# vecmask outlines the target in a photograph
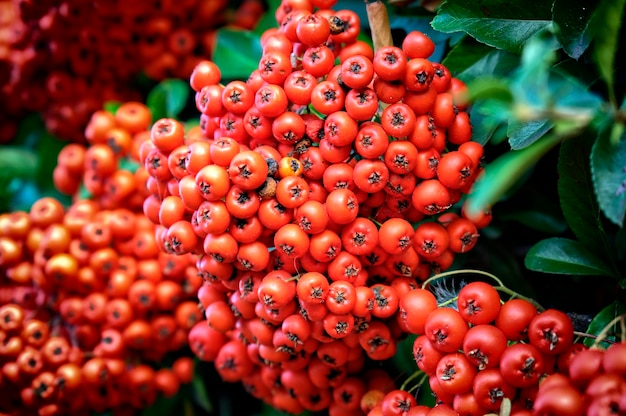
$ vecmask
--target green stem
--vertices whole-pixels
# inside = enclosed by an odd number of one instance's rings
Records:
[[[436,274],[426,280],[422,284],[422,288],[426,288],[431,282],[443,278],[454,275],[463,274],[474,274],[486,276],[492,279],[501,286],[505,286],[504,285],[501,280],[496,276],[488,272],[480,270],[474,269],[461,269],[457,270],[448,271]]]
[[[424,380],[426,375],[423,371],[419,370],[417,371],[416,371],[404,381],[400,388],[402,390],[406,390],[410,382],[419,377],[421,378],[417,384],[411,388],[411,390],[422,384]]]
[[[599,345],[603,342],[609,342],[604,340],[605,339],[615,324],[620,323],[621,335],[622,342],[626,336],[626,314],[622,315],[619,315],[609,322],[597,336],[594,342],[590,348],[600,348]]]

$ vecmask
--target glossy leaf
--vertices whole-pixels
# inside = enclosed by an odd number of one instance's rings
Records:
[[[482,77],[505,77],[511,73],[519,64],[519,56],[514,55],[505,51],[499,50],[492,50],[485,53],[470,65],[465,67],[461,72],[455,75],[460,79],[466,82]],[[464,54],[462,48],[457,54]]]
[[[554,136],[544,136],[542,139],[521,150],[511,151],[502,155],[485,167],[483,174],[477,179],[472,192],[468,197],[466,205],[469,214],[479,213],[488,208],[492,207],[530,168],[536,164],[543,155],[555,145],[557,144],[560,139]]]
[[[583,54],[590,44],[591,38],[587,30],[590,19],[594,9],[588,0],[556,0],[553,5],[553,20],[556,26],[556,35],[565,52],[572,58],[577,59]]]
[[[260,35],[254,32],[236,29],[222,28],[217,31],[217,36],[215,50],[213,56],[213,61],[221,69],[222,75],[222,80],[233,80],[235,79],[246,80],[252,71],[258,68],[258,64],[262,54],[262,48],[260,42]]]
[[[462,0],[448,0],[439,7],[437,14],[431,24],[437,30],[448,33],[459,31],[464,31],[479,41],[493,47],[506,50],[515,53],[521,52],[524,43],[536,33],[551,26],[550,2],[531,2],[516,0],[504,2],[497,0],[487,0],[479,2],[470,2]]]
[[[615,301],[603,309],[594,317],[586,331],[588,334],[597,336],[601,334],[616,317],[626,314],[626,304],[618,301]],[[611,327],[605,335],[605,339],[608,341],[616,341],[617,339],[616,335],[619,327],[617,325]],[[590,346],[594,344],[595,338],[585,338],[584,343],[585,345]],[[599,344],[603,348],[607,348],[610,344],[606,342],[603,342]]]
[[[626,0],[602,0],[596,10],[590,24],[590,30],[595,41],[594,52],[594,57],[600,73],[607,85],[610,94],[612,94],[614,82],[614,69],[615,55],[618,47],[618,43]]]
[[[153,88],[147,96],[146,103],[152,114],[153,120],[167,117],[172,118],[176,118],[186,105],[190,88],[187,82],[179,79],[167,79],[162,81]]]
[[[564,141],[560,148],[557,168],[558,178],[557,186],[561,208],[565,219],[578,241],[590,250],[599,255],[607,252],[607,246],[606,235],[600,217],[600,211],[594,191],[590,170],[590,154],[594,140],[593,136],[587,134]]]
[[[616,144],[612,144],[610,135],[612,130],[606,128],[598,137],[593,146],[591,156],[591,170],[594,187],[599,205],[602,211],[608,219],[619,226],[623,226],[626,212],[626,135],[622,131],[621,140]]]
[[[501,215],[501,219],[516,221],[531,229],[550,234],[558,234],[567,230],[567,225],[562,218],[556,217],[547,212],[539,210],[521,210],[519,211],[515,211],[505,215]]]
[[[534,245],[528,252],[525,258],[525,264],[528,269],[546,273],[573,275],[597,275],[612,276],[612,272],[609,266],[601,259],[588,250],[580,243],[574,240],[562,238],[550,238],[541,241]]]
[[[509,138],[509,143],[512,150],[520,150],[530,145],[545,135],[553,127],[553,123],[549,120],[543,119],[541,120],[533,120],[528,122],[522,123],[515,120],[511,120],[508,125],[507,134]]]

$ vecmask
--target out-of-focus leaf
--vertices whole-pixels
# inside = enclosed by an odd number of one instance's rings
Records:
[[[159,396],[155,402],[150,406],[143,410],[141,413],[142,416],[167,416],[179,413],[180,410],[183,404],[183,398],[181,394],[177,394],[171,397],[167,397]]]
[[[616,301],[603,309],[593,318],[586,332],[592,335],[598,335],[618,316],[626,314],[626,304]],[[605,339],[609,341],[617,341],[616,333],[618,335],[619,326],[615,326],[609,330]],[[586,346],[591,346],[594,342],[594,338],[587,338],[583,341]],[[611,344],[603,342],[599,345],[604,348],[606,348]]]
[[[552,16],[557,28],[557,37],[562,46],[564,51],[572,58],[577,59],[583,54],[588,47],[591,40],[587,28],[594,9],[593,4],[586,0],[556,0],[553,5],[553,9]]]
[[[417,370],[412,352],[413,344],[416,337],[411,335],[397,343],[397,353],[393,356],[391,361],[396,369],[401,373],[401,377],[403,380],[410,376],[413,371]]]
[[[472,105],[469,113],[472,126],[472,140],[484,145],[491,140],[495,136],[499,126],[501,125],[501,120],[490,117],[488,112],[483,111],[483,102],[477,102]],[[491,103],[492,107],[497,104]]]
[[[608,127],[600,133],[593,146],[591,156],[591,170],[593,183],[598,202],[602,211],[608,219],[619,226],[623,226],[626,209],[626,134],[622,133],[621,140],[615,144],[611,144],[611,131]]]
[[[479,99],[492,99],[507,103],[511,102],[514,98],[508,84],[505,80],[498,78],[481,77],[471,82],[468,87],[470,92],[469,97],[471,101]]]
[[[222,28],[218,30],[215,49],[213,56],[214,63],[218,65],[221,70],[223,80],[233,80],[235,79],[246,80],[249,76],[251,72],[258,68],[259,61],[262,55],[262,48],[260,42],[260,35],[254,32],[228,28]]]
[[[605,254],[607,249],[606,235],[600,217],[600,211],[593,188],[590,170],[590,155],[594,139],[593,135],[585,134],[580,136],[564,141],[560,148],[558,163],[558,180],[557,184],[560,204],[564,217],[575,236],[586,248],[598,255]]]
[[[37,174],[39,163],[39,159],[37,155],[30,150],[22,147],[10,146],[3,146],[0,150],[0,177],[11,178],[35,178]]]
[[[146,101],[146,105],[151,111],[153,120],[157,120],[164,117],[176,118],[185,106],[189,95],[190,88],[187,82],[179,79],[167,79],[162,81],[153,88],[148,95]]]
[[[615,55],[617,50],[624,9],[626,5],[626,0],[602,0],[596,9],[590,23],[590,30],[594,41],[594,57],[600,73],[607,85],[610,94],[613,95],[614,77],[614,69]]]
[[[513,0],[505,2],[498,0],[485,0],[478,2],[470,2],[462,0],[447,0],[439,8],[436,16],[431,23],[434,29],[447,33],[459,31],[463,31],[480,41],[490,46],[516,53],[520,53],[524,44],[534,34],[551,26],[551,19],[550,2],[529,2],[521,0]]]
[[[521,123],[515,120],[511,120],[508,125],[507,134],[509,138],[509,143],[512,150],[520,150],[530,145],[545,135],[553,127],[553,123],[549,120],[535,120],[524,123]]]
[[[481,77],[504,77],[509,76],[514,69],[519,65],[520,61],[519,56],[510,53],[502,50],[492,50],[492,51],[482,55],[479,59],[467,67],[462,71],[455,75],[463,81],[468,82]],[[461,51],[457,53],[463,53]]]
[[[474,186],[473,192],[468,197],[466,204],[466,208],[469,215],[477,214],[484,210],[492,207],[527,171],[539,161],[542,156],[561,140],[557,137],[548,135],[542,138],[531,145],[521,150],[507,152],[485,167],[483,174],[478,178]]]
[[[258,34],[259,36],[263,33],[268,29],[278,27],[278,24],[275,16],[275,12],[281,4],[281,0],[268,0],[268,6],[267,10],[259,20],[254,28],[254,32]]]
[[[541,241],[534,245],[528,252],[525,258],[525,264],[528,269],[545,273],[575,275],[594,275],[612,276],[613,274],[610,267],[600,258],[596,256],[577,241],[563,238],[550,238]]]
[[[122,104],[122,102],[118,101],[108,101],[103,104],[103,109],[108,112],[112,114],[115,114],[117,110]]]
[[[550,234],[558,234],[567,230],[567,223],[564,222],[562,218],[553,216],[546,212],[537,210],[523,210],[509,213],[501,216],[503,220],[512,220],[520,223],[531,229]]]
[[[209,396],[207,391],[207,387],[204,381],[202,372],[196,371],[195,370],[193,379],[191,385],[191,395],[192,399],[197,406],[207,413],[211,414],[213,411],[213,407],[210,401]],[[196,370],[198,369],[198,363],[196,363]]]

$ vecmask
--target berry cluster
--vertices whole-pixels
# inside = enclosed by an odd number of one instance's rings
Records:
[[[168,77],[187,78],[201,56],[208,56],[213,50],[216,29],[228,23],[249,28],[254,24],[264,9],[259,0],[247,0],[229,19],[226,10],[229,3],[225,0],[199,1],[144,1],[127,4],[113,0],[84,1],[76,0],[55,1],[47,0],[0,0],[0,96],[0,143],[13,137],[16,128],[14,121],[28,111],[42,112],[48,130],[62,138],[78,142],[83,141],[82,132],[91,114],[109,100],[127,101],[141,99],[136,77],[142,72],[153,80],[161,80]]]
[[[579,416],[622,415],[626,413],[626,342],[611,344],[605,351],[598,348],[582,349],[569,361],[569,365],[562,374],[551,374],[544,379],[539,387],[534,403],[533,409],[538,414],[557,414],[565,416]]]
[[[409,331],[417,335],[413,347],[413,354],[422,377],[422,383],[427,381],[436,398],[437,405],[431,409],[417,403],[414,396],[405,389],[396,389],[384,395],[380,392],[367,392],[379,399],[369,402],[368,415],[481,415],[500,412],[504,401],[510,402],[510,414],[519,416],[536,414],[547,415],[584,414],[579,400],[578,413],[561,412],[557,407],[564,396],[557,392],[549,398],[541,394],[545,387],[542,382],[545,376],[563,378],[572,377],[571,368],[587,354],[603,354],[596,350],[587,350],[583,344],[575,342],[573,324],[565,313],[555,309],[539,311],[532,301],[515,297],[502,303],[498,290],[489,284],[477,280],[462,287],[455,300],[458,309],[438,305],[434,295],[426,289],[416,289],[404,295],[400,300],[401,312]]]
[[[130,102],[121,105],[115,114],[96,112],[89,121],[86,136],[91,145],[69,144],[59,153],[54,178],[57,188],[76,198],[67,210],[57,199],[47,197],[37,200],[28,212],[14,212],[0,215],[0,282],[9,295],[0,310],[1,365],[0,388],[3,392],[0,412],[15,414],[78,414],[89,411],[132,411],[148,407],[159,395],[170,396],[177,392],[180,384],[189,382],[194,365],[189,357],[177,358],[173,368],[161,367],[165,357],[175,358],[188,344],[188,332],[202,317],[195,298],[203,280],[198,276],[193,255],[178,256],[166,253],[159,247],[154,224],[141,213],[147,190],[148,173],[132,159],[144,140],[149,139],[150,113],[142,103]]]
[[[221,85],[221,71],[212,61],[199,62],[190,77],[205,141],[186,138],[182,124],[174,119],[158,119],[151,129],[151,140],[140,147],[140,159],[150,176],[152,193],[145,201],[143,213],[157,225],[158,244],[171,254],[198,253],[197,268],[206,282],[197,293],[207,321],[196,324],[189,336],[191,349],[203,360],[212,361],[224,381],[242,382],[253,395],[291,413],[329,408],[338,414],[361,414],[360,400],[367,387],[358,375],[369,361],[391,359],[403,334],[409,331],[399,312],[400,298],[433,273],[449,268],[456,253],[466,253],[475,245],[479,227],[489,224],[490,213],[469,219],[448,210],[468,192],[481,169],[482,145],[472,141],[466,106],[458,99],[465,86],[442,65],[428,61],[435,44],[421,32],[411,32],[400,47],[389,46],[376,51],[357,39],[361,25],[357,14],[349,10],[331,11],[334,1],[284,1],[275,14],[281,27],[269,30],[262,35],[263,54],[257,68],[246,82],[237,80]]]

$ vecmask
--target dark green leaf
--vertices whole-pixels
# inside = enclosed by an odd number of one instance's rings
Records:
[[[541,241],[534,245],[528,252],[525,258],[525,264],[528,269],[546,273],[576,275],[597,275],[612,276],[612,272],[609,266],[601,259],[596,256],[577,241],[563,238],[550,238]]]
[[[185,106],[189,95],[189,86],[187,82],[179,79],[167,79],[162,81],[153,88],[148,95],[146,100],[146,104],[151,111],[153,120],[157,120],[164,117],[176,118]]]
[[[508,103],[512,102],[514,98],[508,84],[505,80],[498,78],[481,77],[474,80],[467,86],[470,92],[469,97],[470,101],[474,101],[480,99],[491,99],[500,101],[504,103]]]
[[[45,131],[38,135],[38,140],[35,147],[39,160],[36,179],[37,184],[44,194],[54,191],[54,186],[52,178],[53,171],[57,164],[57,156],[60,151],[68,142],[59,139]]]
[[[592,320],[586,332],[589,334],[597,336],[601,334],[616,317],[626,314],[626,305],[620,301],[615,301],[600,311]],[[618,326],[612,326],[606,335],[605,339],[612,341],[617,341],[616,334],[618,334]],[[590,346],[596,341],[592,338],[587,338],[583,341],[585,345]],[[610,345],[607,343],[600,343],[601,347],[606,348]]]
[[[38,155],[27,149],[22,147],[8,146],[3,146],[0,150],[0,177],[13,178],[34,178],[37,174],[39,163]]]
[[[191,388],[192,392],[191,396],[193,400],[196,405],[207,413],[213,413],[213,407],[210,401],[208,393],[207,387],[204,381],[202,372],[197,371],[199,367],[198,364],[199,362],[196,358],[196,370],[194,373],[194,377],[191,384]]]
[[[259,36],[264,33],[267,29],[279,27],[276,20],[275,13],[279,6],[280,6],[281,0],[268,0],[268,6],[267,11],[261,17],[254,28],[254,32],[258,34]]]
[[[262,48],[260,42],[260,35],[256,33],[249,31],[227,28],[222,28],[218,30],[215,50],[213,56],[213,61],[220,67],[223,80],[233,80],[235,79],[246,80],[253,71],[258,68],[259,61],[262,54]]]
[[[414,341],[417,336],[411,335],[401,341],[397,345],[397,353],[392,357],[391,361],[399,373],[400,371],[402,379],[406,379],[415,370],[417,370],[413,356],[412,351]],[[407,373],[408,368],[411,370]]]
[[[551,26],[550,2],[529,2],[521,0],[503,2],[499,0],[486,0],[478,2],[470,2],[462,0],[448,0],[439,7],[437,15],[431,23],[434,29],[447,33],[460,31],[464,31],[481,42],[490,46],[516,53],[520,53],[524,44],[534,34]]]
[[[469,214],[479,213],[486,209],[490,208],[511,188],[515,185],[530,168],[536,164],[545,153],[558,143],[559,138],[552,136],[544,136],[542,139],[521,150],[507,152],[485,167],[484,171],[475,183],[473,192],[469,195],[466,203],[466,207]]]
[[[557,184],[560,203],[563,214],[570,228],[578,240],[588,249],[598,255],[606,254],[607,250],[606,237],[600,217],[600,210],[594,193],[590,170],[590,155],[594,139],[592,135],[587,134],[564,141],[561,145],[558,162],[558,180]]]
[[[24,117],[19,124],[18,130],[12,142],[13,145],[24,148],[34,149],[39,140],[39,136],[45,133],[46,130],[40,115],[35,112]]]
[[[535,120],[528,122],[522,123],[516,120],[511,120],[508,125],[507,134],[509,138],[509,143],[512,150],[520,150],[530,145],[545,135],[553,127],[553,123],[549,120]]]
[[[472,140],[484,145],[491,140],[496,134],[501,123],[499,119],[493,119],[489,117],[487,112],[482,111],[482,105],[485,102],[478,102],[473,104],[470,110],[470,118],[472,125]]]
[[[118,101],[108,101],[103,104],[103,109],[108,112],[112,114],[115,114],[117,110],[122,104],[122,102]]]
[[[590,22],[590,30],[595,42],[594,47],[594,57],[600,73],[607,85],[610,94],[613,94],[614,76],[614,65],[617,48],[626,0],[602,0],[596,10]]]
[[[523,210],[521,211],[515,211],[501,216],[503,220],[512,220],[520,223],[531,229],[550,234],[558,234],[567,230],[567,225],[562,218],[553,216],[546,212],[535,210]]]
[[[588,0],[555,0],[553,7],[553,20],[557,28],[557,37],[565,52],[571,57],[577,59],[583,54],[589,45],[590,41],[590,37],[587,31],[587,27],[593,11],[593,7]]]
[[[591,170],[594,187],[600,208],[608,219],[619,226],[623,226],[626,209],[626,134],[622,133],[621,140],[615,145],[611,143],[611,129],[606,129],[600,133],[593,146],[591,157]]]
[[[180,414],[180,411],[183,405],[183,398],[181,394],[177,394],[171,397],[167,397],[159,396],[155,402],[140,413],[143,416],[167,416],[175,414]]]
[[[491,50],[491,51],[483,55],[476,61],[455,75],[466,83],[481,77],[504,77],[510,74],[520,63],[519,56],[500,50]]]
[[[486,45],[478,42],[471,37],[465,36],[463,40],[450,49],[441,63],[446,66],[455,76],[475,64],[475,63],[494,50]]]

